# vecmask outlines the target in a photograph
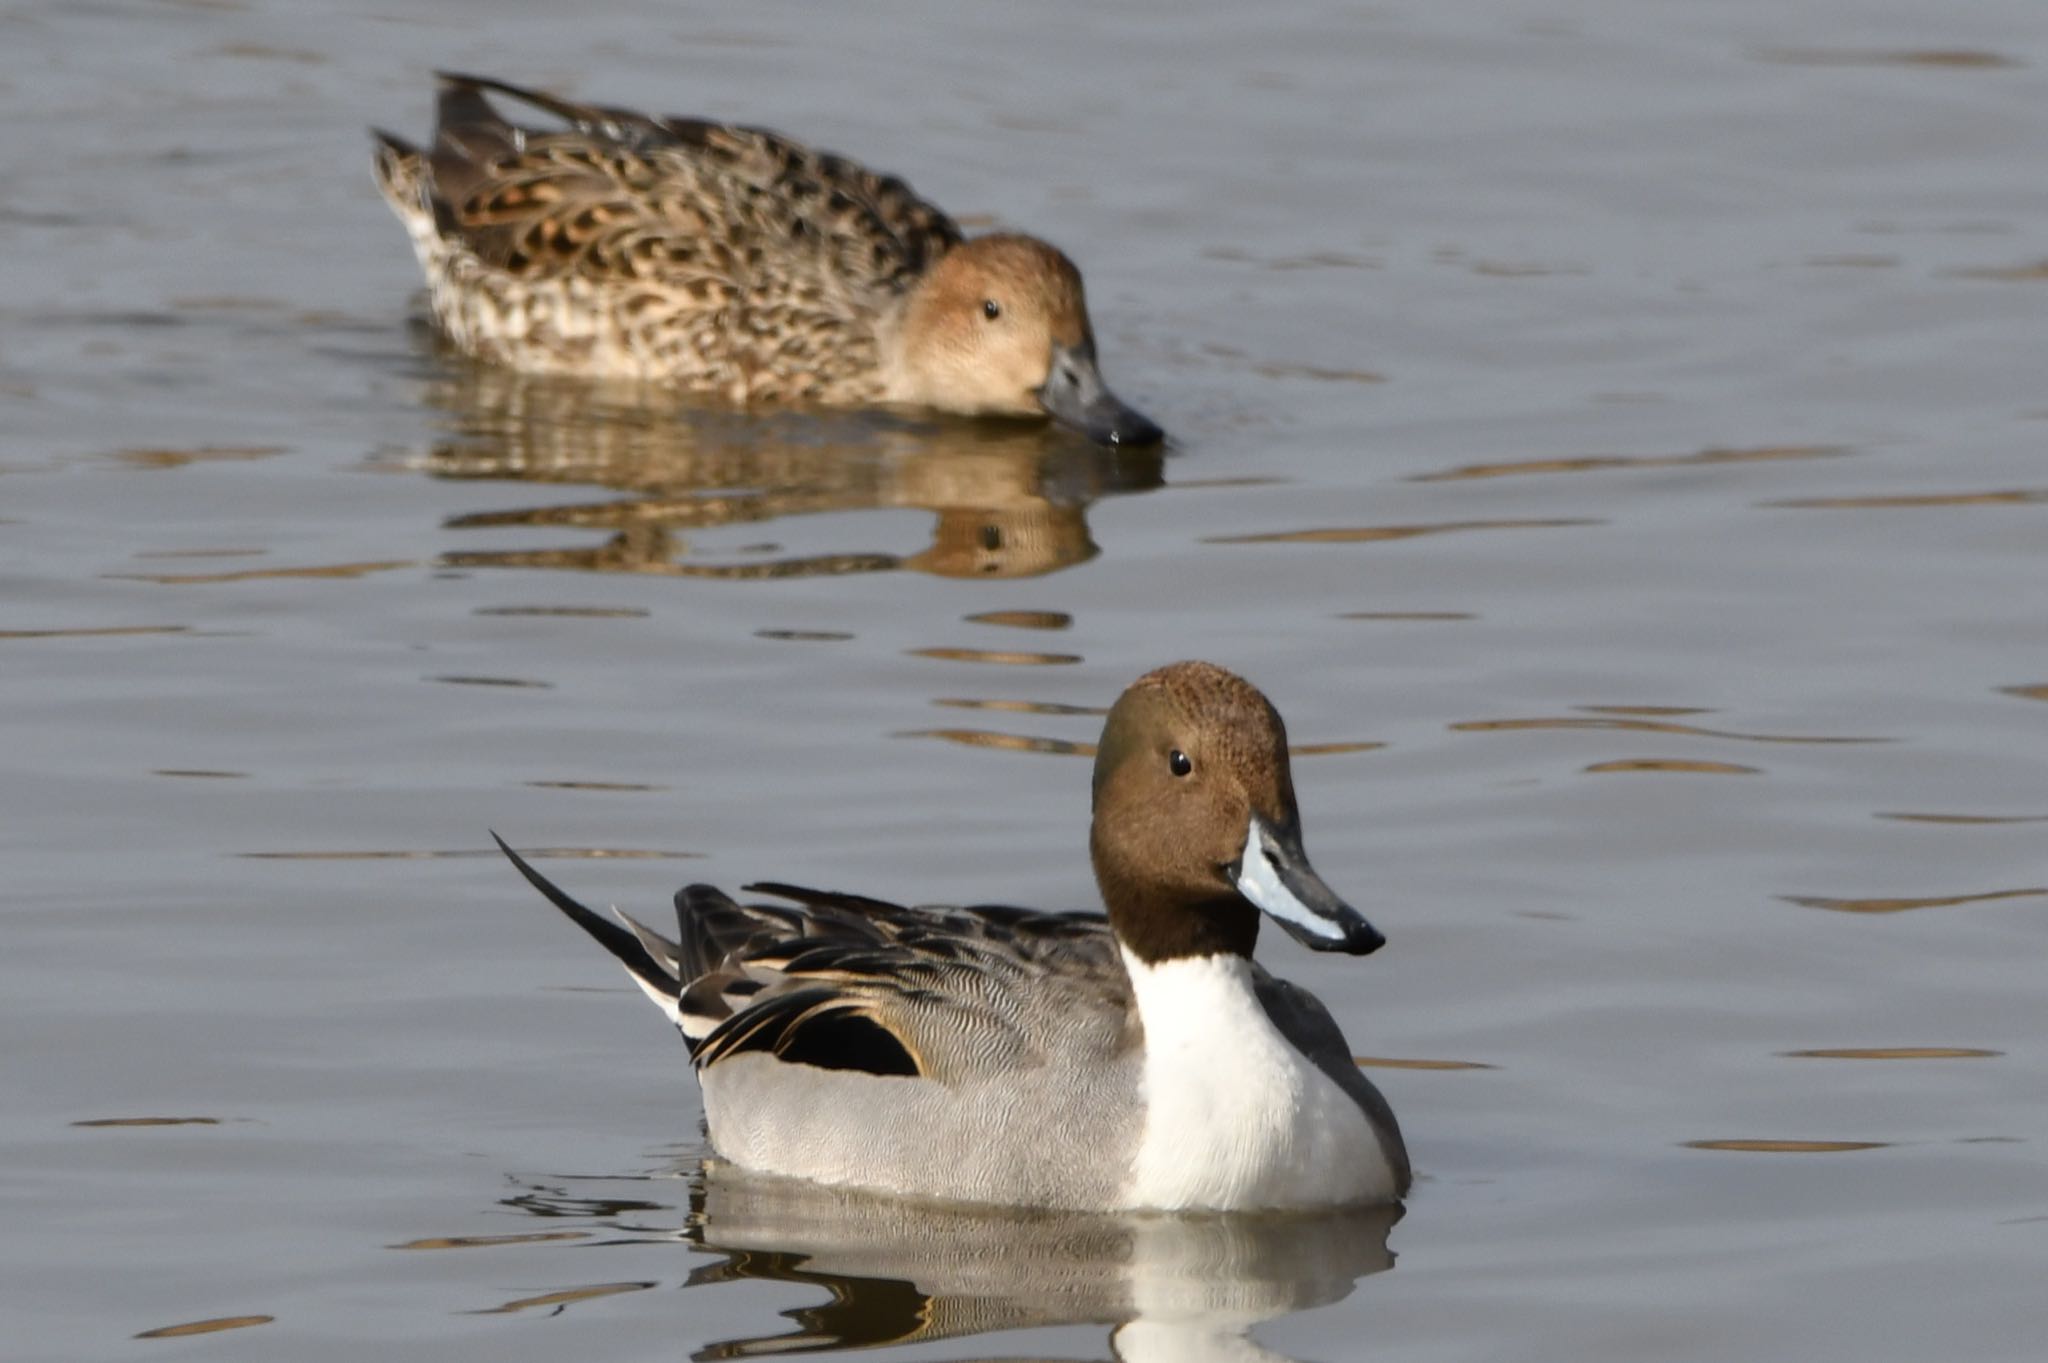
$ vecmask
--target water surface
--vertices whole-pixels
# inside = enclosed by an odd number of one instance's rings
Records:
[[[1214,7],[495,7],[230,1],[0,10],[10,135],[0,157],[0,836],[6,850],[0,1261],[12,1358],[703,1356],[784,1334],[881,1358],[1257,1356],[1301,1358],[2033,1359],[2048,1252],[2040,993],[2048,914],[2042,324],[2048,240],[2037,177],[2048,38],[2023,0],[1941,9],[1895,3]],[[893,895],[1086,905],[1086,758],[1104,706],[1140,671],[1191,654],[1245,671],[1288,715],[1310,850],[1392,940],[1370,961],[1313,959],[1273,933],[1265,959],[1326,998],[1402,1117],[1421,1177],[1405,1213],[1298,1232],[1168,1220],[1029,1226],[735,1184],[706,1168],[680,1045],[613,970],[488,851],[487,826],[541,852],[573,893],[654,914],[683,880],[784,879]],[[1084,265],[1109,378],[1175,436],[1168,455],[1110,457],[1047,431],[873,417],[744,417],[481,371],[439,352],[414,323],[415,266],[369,180],[365,123],[422,133],[432,67],[485,70],[597,98],[776,125],[899,172],[959,215],[1042,232]]]

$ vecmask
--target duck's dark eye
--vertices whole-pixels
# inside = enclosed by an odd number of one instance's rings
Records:
[[[1173,775],[1177,777],[1187,777],[1192,771],[1192,763],[1188,756],[1181,750],[1176,749],[1169,752],[1169,766]]]
[[[994,299],[984,299],[981,306],[985,318],[992,321],[998,319],[1002,312],[1001,306]]]

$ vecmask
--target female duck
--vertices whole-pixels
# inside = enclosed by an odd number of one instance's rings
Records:
[[[465,352],[521,370],[649,380],[718,394],[735,403],[903,404],[971,415],[1050,417],[1107,444],[1149,444],[1163,438],[1159,427],[1120,402],[1102,381],[1078,269],[1050,244],[1007,232],[967,240],[954,222],[899,181],[766,130],[585,105],[483,78],[443,74],[435,142],[426,150],[379,131],[375,166],[380,188],[413,239],[440,327]],[[568,125],[555,132],[507,122],[485,97],[487,91],[528,104]]]
[[[1086,1211],[1312,1209],[1394,1200],[1408,1188],[1409,1162],[1392,1110],[1356,1067],[1344,1035],[1313,994],[1268,974],[1250,959],[1262,912],[1314,950],[1368,954],[1384,939],[1316,875],[1304,855],[1281,718],[1256,688],[1210,663],[1179,663],[1139,678],[1110,711],[1095,765],[1091,857],[1108,918],[1003,907],[907,908],[857,896],[766,883],[747,887],[795,905],[742,905],[704,884],[678,893],[679,942],[625,917],[624,929],[575,902],[500,843],[532,884],[615,955],[685,1036],[698,1074],[711,1146],[742,1168],[900,1194]]]

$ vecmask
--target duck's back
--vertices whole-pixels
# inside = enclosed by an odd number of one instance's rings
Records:
[[[866,402],[879,396],[877,332],[908,285],[961,239],[957,225],[899,181],[760,129],[577,104],[481,78],[444,76],[435,143],[425,152],[383,133],[377,163],[380,186],[414,239],[439,322],[456,344],[483,358],[531,371],[641,378],[720,393],[732,400]],[[566,124],[560,131],[525,128],[506,120],[484,96],[487,91],[525,103]]]
[[[667,956],[665,940],[643,928],[639,935],[682,979],[676,1019],[694,1048],[711,1142],[722,1155],[745,1167],[827,1182],[969,1201],[1099,1208],[1114,1205],[1141,1132],[1142,1035],[1114,940],[1103,918],[991,906],[907,908],[866,898],[776,885],[748,886],[795,902],[796,908],[733,901],[709,886],[690,887],[677,897],[682,939]]]

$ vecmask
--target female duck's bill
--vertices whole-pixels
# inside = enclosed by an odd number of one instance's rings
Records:
[[[1092,338],[1079,347],[1054,347],[1048,378],[1038,391],[1038,398],[1050,418],[1079,431],[1101,444],[1143,446],[1160,442],[1165,432],[1155,423],[1120,401],[1107,387],[1098,368]]]

